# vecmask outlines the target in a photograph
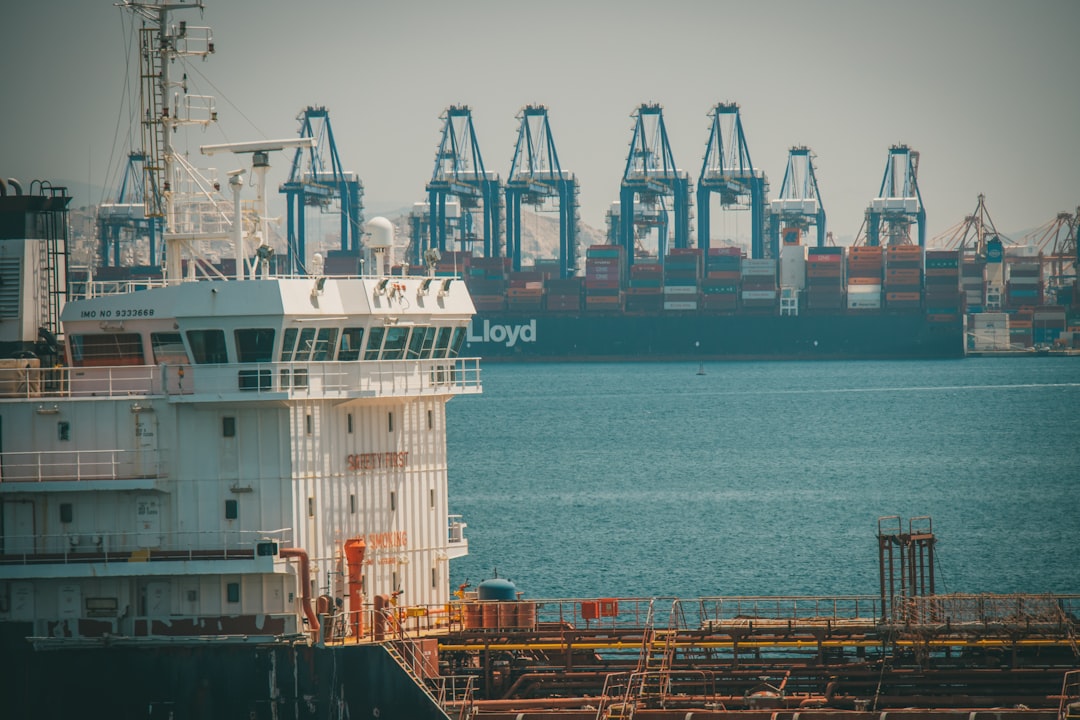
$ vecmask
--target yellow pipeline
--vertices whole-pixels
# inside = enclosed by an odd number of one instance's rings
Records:
[[[885,644],[906,647],[1069,647],[1068,641],[1047,639],[1012,640],[1002,639],[959,640],[934,639],[925,641],[911,640],[897,640],[887,644],[877,640],[842,641],[830,640],[819,642],[811,640],[773,641],[743,641],[736,643],[729,641],[716,641],[687,643],[677,642],[672,644],[677,648],[690,649],[698,648],[747,650],[772,648],[791,649],[802,649],[860,647],[880,647]],[[641,642],[612,641],[608,642],[573,642],[491,643],[487,644],[473,643],[439,643],[439,651],[515,650],[520,651],[536,650],[563,651],[571,649],[592,650],[623,650],[640,649]],[[656,643],[654,649],[661,650],[666,646],[662,643]]]

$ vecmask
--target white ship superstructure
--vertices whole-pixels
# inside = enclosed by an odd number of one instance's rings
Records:
[[[474,309],[462,282],[438,278],[311,278],[189,283],[68,303],[63,312],[68,363],[57,369],[15,369],[0,404],[0,499],[3,509],[0,621],[34,622],[34,636],[287,635],[315,629],[317,609],[332,614],[355,613],[375,596],[393,595],[401,605],[441,607],[449,600],[448,560],[467,551],[461,523],[448,516],[445,407],[450,397],[480,391],[478,361],[456,357]],[[347,544],[363,551],[347,558]]]
[[[144,23],[139,31],[145,214],[160,223],[166,246],[164,278],[108,293],[89,281],[85,298],[71,302],[61,289],[67,249],[39,242],[38,228],[71,198],[0,198],[0,272],[34,302],[20,304],[19,338],[0,338],[12,348],[41,347],[54,356],[41,363],[26,350],[22,359],[0,362],[0,623],[29,623],[33,638],[219,636],[259,639],[315,635],[324,618],[333,618],[332,637],[359,639],[372,624],[364,608],[403,605],[444,610],[449,598],[448,560],[468,552],[461,521],[448,514],[445,405],[455,395],[480,392],[479,361],[458,357],[474,307],[463,282],[454,278],[405,277],[380,264],[371,277],[325,276],[320,257],[303,258],[304,277],[273,277],[265,189],[270,153],[313,144],[310,137],[201,146],[203,155],[231,153],[250,163],[256,203],[241,202],[245,170],[231,170],[225,184],[197,170],[173,140],[187,126],[203,130],[217,119],[212,98],[189,95],[184,63],[215,52],[211,31],[170,20],[172,12],[202,7],[202,3],[120,2]],[[225,245],[237,264],[230,281],[197,254],[206,244]],[[386,220],[372,220],[369,246],[378,254],[392,246],[392,228]],[[38,323],[50,324],[32,346]]]

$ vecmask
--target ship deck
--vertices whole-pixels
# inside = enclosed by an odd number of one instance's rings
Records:
[[[421,648],[437,643],[439,688],[470,687],[472,711],[491,719],[557,716],[564,719],[620,717],[612,707],[634,695],[633,717],[804,720],[904,718],[913,720],[964,715],[973,720],[993,711],[996,720],[1048,720],[1057,713],[1064,672],[1080,667],[1077,631],[1080,626],[1080,595],[956,595],[915,598],[885,612],[880,597],[705,598],[694,600],[622,598],[498,602],[471,600],[452,604],[443,615],[400,608],[397,622],[382,640],[398,648],[407,665],[422,665]]]

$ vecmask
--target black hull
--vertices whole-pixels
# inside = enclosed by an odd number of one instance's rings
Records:
[[[253,644],[214,639],[188,644],[122,645],[34,650],[26,640],[4,635],[5,668],[0,675],[0,716],[12,720],[107,718],[111,720],[170,718],[178,720],[301,718],[446,718],[443,714],[380,645],[365,645],[321,648],[298,644]]]
[[[478,312],[472,322],[462,354],[492,361],[554,361],[816,359],[916,359],[959,358],[964,356],[964,330],[962,316],[932,320],[920,313],[808,314],[793,316],[742,314],[723,315],[689,314],[640,315],[616,313],[582,313],[578,314]]]

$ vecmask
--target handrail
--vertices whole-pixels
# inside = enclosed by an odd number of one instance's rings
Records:
[[[354,397],[360,394],[394,397],[434,394],[478,393],[481,389],[480,358],[439,358],[435,359],[284,363],[280,362],[184,365],[76,367],[19,369],[19,381],[5,386],[0,399],[54,399],[88,397],[190,396],[204,394],[250,394],[253,399],[266,393],[285,394],[290,397],[316,398],[329,397]],[[44,405],[43,413],[51,409]]]
[[[118,449],[98,450],[20,451],[0,453],[0,482],[84,481],[93,480],[128,480],[140,478],[160,478],[168,476],[167,450],[153,448],[133,450]]]
[[[278,530],[153,532],[138,531],[104,532],[83,530],[43,535],[6,535],[0,564],[15,565],[77,564],[94,563],[127,563],[133,559],[158,560],[185,560],[248,559],[259,556],[260,543],[277,543],[279,547],[290,541],[292,529],[287,528]]]

